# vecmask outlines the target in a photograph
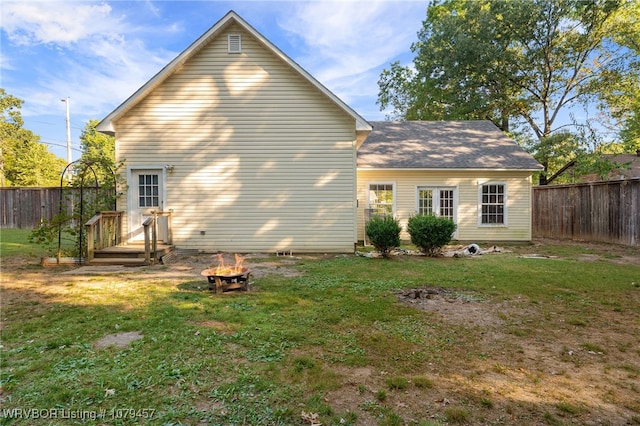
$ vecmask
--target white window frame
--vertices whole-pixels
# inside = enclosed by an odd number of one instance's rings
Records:
[[[440,191],[453,191],[453,212],[452,219],[456,224],[457,222],[458,192],[458,188],[454,186],[448,186],[444,185],[440,186],[436,185],[417,185],[415,188],[415,213],[420,215],[420,190],[432,190],[434,193],[433,201],[433,205],[437,207],[437,211],[433,212],[438,216],[440,216]]]
[[[387,185],[391,186],[392,196],[392,204],[391,202],[392,210],[392,217],[396,217],[396,198],[397,200],[396,183],[394,182],[381,182],[376,181],[372,182],[368,182],[366,187],[367,195],[367,208],[371,210],[371,202],[372,204],[371,195],[371,185]],[[378,204],[383,204],[381,203],[375,203]]]
[[[484,182],[478,182],[478,227],[508,227],[508,187],[507,182],[503,181],[488,181]],[[503,207],[503,223],[483,223],[483,188],[491,185],[498,185],[503,187],[503,202],[501,203]]]

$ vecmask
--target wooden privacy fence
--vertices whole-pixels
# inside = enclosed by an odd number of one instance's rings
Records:
[[[59,212],[61,196],[64,196],[63,203],[63,212],[69,215],[73,214],[74,203],[78,203],[80,199],[80,188],[68,188],[52,187],[34,188],[11,187],[7,188],[0,188],[0,228],[34,229],[44,220],[50,221]],[[83,199],[94,199],[98,196],[100,189],[93,187],[83,188]]]
[[[628,180],[596,182],[581,184],[550,186],[537,186],[533,188],[532,213],[532,237],[546,237],[614,243],[635,246],[640,245],[640,177]]]

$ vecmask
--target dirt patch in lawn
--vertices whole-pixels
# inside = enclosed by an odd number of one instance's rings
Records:
[[[196,322],[192,325],[208,329],[212,329],[219,333],[224,334],[231,334],[237,331],[237,325],[232,325],[224,322],[213,320],[208,320],[206,321]]]
[[[124,332],[113,334],[109,334],[98,340],[95,344],[96,348],[105,348],[111,346],[115,346],[120,348],[124,348],[130,345],[134,341],[142,339],[143,335],[137,331],[131,332]]]
[[[457,324],[463,324],[471,326],[493,327],[504,322],[498,314],[514,308],[509,302],[500,302],[497,307],[493,304],[489,310],[487,304],[480,303],[482,296],[475,292],[454,290],[430,286],[426,286],[418,288],[404,289],[395,294],[401,302],[415,308],[437,313],[446,321]]]
[[[544,410],[550,424],[617,424],[640,424],[640,381],[640,335],[635,317],[631,312],[603,311],[595,318],[588,315],[591,319],[567,318],[562,312],[562,306],[538,306],[523,298],[496,301],[483,299],[477,292],[445,289],[431,286],[401,290],[395,294],[401,303],[431,313],[444,324],[463,328],[474,343],[468,347],[461,346],[459,356],[448,358],[443,371],[456,373],[443,375],[437,368],[429,373],[440,390],[433,393],[432,408],[444,400],[453,406],[461,404],[485,411],[489,406],[503,410],[502,424],[525,421],[529,412]],[[583,261],[594,261],[590,256]]]

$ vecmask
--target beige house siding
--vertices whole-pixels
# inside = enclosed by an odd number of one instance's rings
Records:
[[[365,217],[368,200],[369,183],[389,183],[395,185],[394,190],[395,215],[399,220],[403,229],[401,236],[402,240],[410,240],[406,227],[408,218],[417,212],[417,186],[426,186],[455,188],[457,232],[455,236],[457,240],[482,242],[499,241],[531,241],[531,172],[505,171],[425,171],[395,170],[391,171],[357,170],[358,186],[357,194],[358,202],[358,210],[357,214],[358,228],[357,233],[359,242],[364,240]],[[487,182],[497,182],[506,184],[507,192],[507,226],[479,226],[479,185]]]
[[[173,210],[173,241],[178,248],[238,252],[289,250],[296,252],[314,251],[351,252],[355,241],[355,153],[356,123],[352,117],[239,25],[234,24],[218,35],[165,81],[115,122],[117,157],[129,167],[173,165],[173,170],[166,173],[166,197],[164,210]],[[242,35],[242,53],[227,53],[227,37],[229,33]],[[118,209],[127,209],[127,197],[120,197]],[[137,224],[127,224],[128,232],[133,231]]]

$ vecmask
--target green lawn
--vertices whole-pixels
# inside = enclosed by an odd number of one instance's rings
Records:
[[[640,265],[625,261],[628,255],[640,259],[637,249],[617,249],[615,252],[582,246],[516,246],[516,252],[460,258],[397,257],[388,261],[357,256],[304,256],[297,259],[270,257],[249,260],[250,266],[272,263],[300,272],[299,277],[274,273],[255,279],[250,293],[216,295],[208,291],[196,268],[192,277],[177,274],[181,263],[109,275],[65,275],[58,269],[26,268],[2,271],[2,424],[35,424],[26,414],[82,416],[84,419],[46,419],[41,424],[311,424],[314,418],[323,424],[582,424],[597,417],[640,424]],[[401,289],[428,286],[447,289],[457,302],[446,306],[440,311],[421,310],[399,302],[395,293]],[[98,339],[111,333],[137,331],[144,337],[125,348],[95,346]],[[2,257],[32,252],[32,249],[11,232],[2,233]],[[482,309],[483,314],[469,309],[469,316],[448,317],[445,307]],[[561,258],[526,258],[519,254],[534,252]],[[601,257],[584,261],[585,254]],[[588,395],[581,389],[594,386]]]
[[[28,243],[28,237],[31,231],[32,230],[16,229],[10,229],[2,228],[0,231],[0,254],[2,257],[22,255],[32,255],[34,256],[46,254],[46,250],[34,244]]]
[[[0,228],[0,256],[5,257],[22,256],[33,257],[54,256],[57,252],[57,238],[52,245],[48,247],[29,242],[29,237],[33,230],[26,229],[16,229]],[[71,236],[64,234],[62,240],[63,249],[68,249],[76,245],[76,241]]]

